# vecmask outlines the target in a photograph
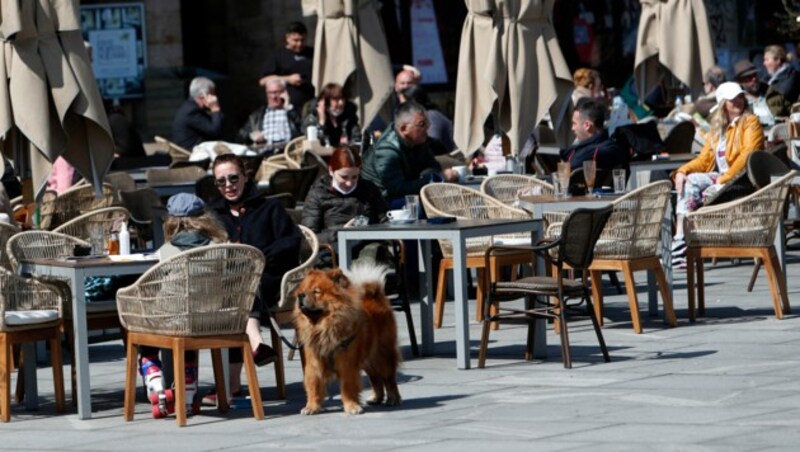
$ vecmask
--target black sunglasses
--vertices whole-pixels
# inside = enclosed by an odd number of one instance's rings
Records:
[[[214,183],[218,187],[222,187],[226,185],[226,181],[233,185],[237,184],[240,180],[241,176],[237,174],[230,175],[215,179]]]

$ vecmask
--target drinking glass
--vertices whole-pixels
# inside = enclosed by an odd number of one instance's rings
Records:
[[[586,190],[587,196],[592,196],[595,183],[596,171],[596,164],[595,160],[583,161],[583,169],[586,185]]]
[[[409,213],[409,218],[415,220],[419,218],[419,195],[405,195],[405,201],[406,203],[405,208]]]
[[[97,256],[104,254],[105,248],[106,242],[105,244],[104,224],[101,222],[90,222],[88,226],[89,230],[90,241],[91,249],[91,255]]]
[[[569,162],[559,162],[557,165],[557,176],[559,180],[560,186],[560,195],[564,196],[568,196],[571,168]]]
[[[613,175],[614,193],[624,193],[626,188],[626,174],[625,169],[614,169],[612,173]]]

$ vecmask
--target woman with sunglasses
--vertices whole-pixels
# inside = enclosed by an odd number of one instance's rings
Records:
[[[336,246],[336,234],[335,227],[354,225],[357,217],[363,217],[370,225],[385,221],[388,205],[375,185],[368,181],[360,179],[361,167],[361,158],[348,147],[338,147],[333,152],[328,165],[328,175],[318,178],[305,199],[301,223],[314,231],[322,242]],[[326,256],[322,256],[322,264],[328,264]]]
[[[232,242],[254,246],[263,252],[266,263],[260,286],[260,295],[255,299],[246,331],[250,341],[256,363],[263,366],[275,360],[275,352],[263,342],[260,330],[260,319],[267,309],[278,302],[282,274],[298,265],[299,260],[298,253],[302,238],[302,234],[279,202],[259,195],[256,191],[255,184],[248,178],[243,161],[235,154],[227,154],[216,157],[213,166],[214,183],[222,196],[210,206],[225,227]],[[230,390],[235,395],[241,391],[241,380],[242,358],[233,348],[230,353],[231,367]],[[214,397],[208,397],[203,400],[209,404],[216,401]]]

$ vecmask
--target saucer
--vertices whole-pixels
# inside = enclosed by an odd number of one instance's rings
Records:
[[[417,220],[413,219],[389,219],[389,222],[392,224],[408,224],[413,223]]]

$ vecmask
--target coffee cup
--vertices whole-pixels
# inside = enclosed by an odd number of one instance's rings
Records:
[[[397,209],[395,210],[391,210],[387,212],[387,216],[390,220],[395,221],[399,221],[408,220],[410,217],[410,212],[406,209]]]

